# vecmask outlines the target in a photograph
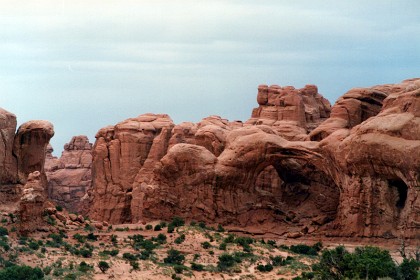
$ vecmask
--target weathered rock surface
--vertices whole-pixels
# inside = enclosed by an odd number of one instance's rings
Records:
[[[46,121],[32,121],[22,124],[16,133],[16,116],[2,109],[0,109],[0,131],[1,135],[0,146],[0,200],[2,210],[10,213],[19,214],[19,230],[22,235],[40,228],[44,223],[42,217],[44,206],[46,202],[46,176],[44,170],[45,156],[48,143],[54,132],[52,124]]]
[[[47,201],[47,197],[45,191],[45,182],[42,178],[41,173],[42,172],[36,171],[29,174],[27,181],[23,189],[22,197],[20,198],[19,209],[19,230],[20,234],[25,235],[29,233],[45,227],[46,224],[43,218],[44,214],[45,205]]]
[[[308,133],[320,124],[321,122],[329,117],[331,109],[331,105],[323,96],[318,93],[318,88],[314,85],[307,85],[301,89],[296,89],[290,86],[282,87],[275,85],[271,86],[261,85],[258,88],[258,93],[257,100],[259,107],[253,110],[251,119],[247,121],[247,124],[258,125],[269,125],[279,133],[279,135],[288,140],[308,140]]]
[[[21,125],[18,130],[14,139],[13,153],[17,160],[17,164],[18,178],[21,183],[25,183],[28,174],[37,171],[41,172],[41,176],[45,179],[44,164],[45,164],[46,150],[50,140],[54,134],[53,126],[50,122],[38,120],[36,121],[30,121]]]
[[[64,146],[64,150],[60,158],[53,157],[52,154],[53,151],[50,145],[47,151],[45,169],[48,181],[48,197],[54,202],[72,212],[86,212],[86,201],[82,200],[91,187],[92,145],[86,136],[74,136],[69,143]]]
[[[190,219],[263,229],[288,235],[312,233],[319,233],[337,236],[386,237],[403,237],[420,238],[420,202],[418,198],[420,183],[420,79],[413,79],[397,84],[350,90],[331,107],[312,85],[299,90],[292,87],[260,86],[257,99],[260,106],[253,111],[251,119],[245,123],[228,121],[215,116],[204,119],[199,123],[183,123],[175,126],[167,115],[143,115],[100,130],[93,151],[93,186],[91,216],[96,219],[113,223],[136,222],[151,219],[169,219],[175,215]]]

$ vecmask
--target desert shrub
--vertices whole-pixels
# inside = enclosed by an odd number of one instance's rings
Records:
[[[225,230],[221,224],[218,224],[217,231],[218,232],[225,232]]]
[[[283,259],[282,258],[281,256],[276,256],[274,257],[270,257],[271,261],[273,266],[281,266],[282,264]]]
[[[103,272],[101,273],[105,273],[110,267],[109,264],[105,261],[100,261],[98,264],[99,269]]]
[[[28,245],[29,248],[36,251],[37,250],[40,248],[40,244],[39,246],[38,242],[31,241]]]
[[[117,236],[113,234],[112,236],[111,234],[111,241],[115,247],[115,245],[116,245],[118,241],[117,240]]]
[[[171,224],[172,224],[176,227],[180,227],[185,225],[185,220],[180,217],[173,217]]]
[[[185,240],[185,234],[182,234],[174,240],[174,243],[179,244],[183,243]]]
[[[170,223],[169,225],[168,223],[167,232],[169,233],[173,233],[175,228],[174,224]]]
[[[47,266],[43,268],[43,271],[45,275],[49,275],[51,273],[52,269],[52,267],[51,266]]]
[[[153,228],[154,227],[150,224],[147,224],[145,227],[146,230],[152,230]]]
[[[1,247],[5,250],[3,251],[8,251],[10,250],[10,246],[6,241],[2,240],[0,240],[0,247]]]
[[[217,266],[220,271],[224,271],[234,266],[237,261],[236,260],[234,256],[229,254],[223,254],[219,256]]]
[[[204,265],[195,263],[193,263],[195,262],[191,263],[191,269],[195,271],[204,271]]]
[[[73,234],[73,238],[79,242],[80,243],[84,243],[86,241],[86,237],[78,233],[74,235]]]
[[[8,235],[8,232],[7,228],[1,227],[0,228],[0,236],[4,236]]]
[[[269,245],[273,247],[276,247],[276,241],[272,240],[268,240],[267,243]]]
[[[118,249],[115,249],[111,250],[105,250],[100,253],[102,255],[117,256],[119,252],[119,250]]]
[[[202,221],[198,223],[198,226],[203,229],[206,229],[206,223]]]
[[[222,250],[226,250],[227,246],[228,245],[224,242],[223,242],[219,245],[219,249]]]
[[[46,245],[50,247],[58,248],[62,246],[60,245],[63,245],[63,235],[54,233],[53,233],[48,236],[52,239],[51,240],[47,240]]]
[[[313,265],[313,270],[316,276],[325,279],[339,279],[348,278],[352,279],[356,278],[365,279],[363,278],[374,279],[388,277],[395,279],[397,279],[398,274],[397,267],[393,261],[388,251],[375,247],[371,247],[369,246],[356,248],[354,253],[349,253],[342,245],[334,249],[323,251],[319,264]]]
[[[418,271],[420,267],[420,262],[417,261],[413,259],[407,260],[409,259],[404,259],[402,263],[400,265],[398,269],[401,280],[407,280],[418,279],[420,275]]]
[[[88,264],[84,261],[80,262],[80,263],[78,267],[78,270],[84,273],[89,272],[87,271],[93,270],[93,266],[92,266]]]
[[[206,242],[202,242],[201,245],[204,249],[208,249],[212,246],[211,245],[209,242],[205,241]]]
[[[234,242],[235,243],[243,247],[243,250],[246,252],[251,252],[252,250],[250,246],[254,241],[255,240],[249,237],[239,237],[235,239]]]
[[[300,254],[315,256],[319,253],[311,246],[310,246],[303,244],[297,244],[299,245],[294,245],[290,246],[290,250],[295,253]]]
[[[154,227],[154,231],[161,231],[162,228],[160,224],[158,224]]]
[[[167,227],[167,223],[164,221],[162,221],[158,224],[162,227],[160,228],[164,228]]]
[[[130,264],[133,270],[139,270],[139,264],[136,260],[132,260],[131,259]]]
[[[85,258],[89,258],[92,257],[93,252],[93,248],[85,246],[86,247],[84,247],[79,250],[79,254],[83,257]]]
[[[229,234],[224,240],[225,243],[233,243],[235,240],[235,235],[231,234]]]
[[[93,234],[92,232],[90,233],[85,237],[89,240],[92,241],[96,241],[98,240],[98,236]]]
[[[123,254],[123,258],[130,261],[137,260],[137,256],[136,256],[133,254],[127,252]]]
[[[44,274],[40,268],[36,267],[37,268],[32,268],[28,266],[23,266],[13,265],[15,266],[8,267],[4,269],[0,270],[0,280],[33,280],[42,279],[44,278]]]
[[[65,280],[77,280],[78,278],[76,274],[74,273],[70,273],[64,276],[66,277],[62,278]]]
[[[177,264],[181,265],[184,261],[185,260],[185,256],[179,251],[174,249],[171,249],[167,251],[168,256],[165,258],[164,259],[164,263],[171,264]]]
[[[264,265],[261,264],[257,265],[256,269],[261,272],[269,272],[273,270],[273,266],[270,264],[268,264]]]
[[[55,207],[58,212],[59,212],[63,211],[63,207],[59,205],[58,205]]]
[[[183,272],[185,268],[183,265],[181,265],[177,264],[173,266],[173,268],[175,272],[176,273],[180,274],[183,273]]]

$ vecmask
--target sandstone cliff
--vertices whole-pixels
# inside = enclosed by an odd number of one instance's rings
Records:
[[[18,214],[19,218],[19,229],[20,233],[24,234],[42,227],[44,223],[42,219],[43,210],[45,206],[47,195],[46,189],[47,183],[44,167],[46,150],[49,141],[54,134],[53,125],[46,121],[30,121],[21,125],[16,132],[16,116],[2,109],[0,109],[0,129],[2,137],[0,141],[0,200],[2,210],[11,213]]]
[[[74,136],[64,147],[61,157],[57,158],[52,156],[53,151],[51,146],[48,147],[46,157],[45,169],[48,180],[48,197],[57,204],[62,206],[71,212],[77,212],[81,213],[86,212],[87,205],[83,199],[90,189],[91,185],[92,145],[86,136]]]
[[[216,116],[207,118],[196,124],[186,123],[175,125],[167,115],[143,115],[100,130],[93,149],[93,185],[91,217],[113,223],[136,222],[151,219],[169,219],[175,215],[190,219],[257,228],[261,230],[298,235],[315,232],[337,236],[418,237],[420,233],[420,203],[418,199],[420,172],[420,80],[414,79],[397,84],[350,90],[332,107],[318,92],[315,86],[296,89],[292,87],[259,86],[257,100],[260,106],[254,110],[251,119],[244,123],[228,121]]]

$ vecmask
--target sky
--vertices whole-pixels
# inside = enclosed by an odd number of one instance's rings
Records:
[[[92,143],[97,131],[101,128],[144,113],[168,113],[176,124],[187,120],[196,122],[209,115],[219,115],[230,120],[247,120],[256,104],[257,88],[259,84],[292,85],[299,88],[307,84],[316,84],[321,92],[331,103],[351,88],[398,82],[408,78],[420,77],[420,0],[393,0],[305,1],[293,0],[173,0],[169,1],[115,0],[0,0],[0,107],[17,115],[18,125],[30,120],[42,119],[53,122],[56,134],[51,141],[57,156],[73,135],[87,135]]]

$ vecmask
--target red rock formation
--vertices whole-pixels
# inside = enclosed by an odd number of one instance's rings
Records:
[[[25,235],[45,227],[46,224],[43,218],[44,214],[45,204],[46,206],[47,198],[45,192],[45,183],[39,171],[34,172],[29,174],[27,181],[23,189],[23,193],[19,205],[19,230],[20,234]]]
[[[13,144],[17,123],[15,114],[10,113],[5,110],[0,108],[0,131],[1,135],[0,144],[0,184],[6,184],[15,183],[17,179],[17,170],[16,159],[13,155]]]
[[[53,128],[52,124],[46,121],[31,121],[21,125],[15,135],[16,125],[16,117],[12,114],[0,108],[0,130],[1,134],[0,147],[0,200],[2,209],[10,213],[18,212],[20,217],[19,230],[22,234],[26,234],[31,231],[38,229],[44,224],[42,217],[43,211],[46,201],[46,177],[44,171],[44,166],[46,149],[50,139],[54,134]]]
[[[48,197],[57,204],[65,207],[68,211],[75,212],[84,212],[86,207],[83,198],[90,189],[91,184],[92,145],[86,136],[74,136],[69,143],[64,146],[64,151],[59,159],[52,156],[52,149],[51,145],[47,151],[45,169],[48,180]]]
[[[332,159],[333,167],[332,173],[336,182],[341,188],[340,204],[333,234],[343,236],[368,236],[389,237],[402,236],[414,238],[420,238],[420,201],[419,197],[420,177],[420,79],[406,81],[398,85],[389,85],[375,88],[374,95],[378,95],[377,89],[387,95],[380,110],[376,116],[369,118],[350,129],[340,129],[321,141],[321,146],[327,156]]]
[[[50,139],[53,137],[54,133],[53,125],[49,122],[45,121],[29,121],[20,126],[14,139],[13,153],[17,160],[17,164],[18,178],[20,182],[25,183],[28,174],[36,171],[40,171],[44,181],[46,179],[44,169],[46,150]]]
[[[348,91],[333,107],[329,118],[330,107],[328,102],[318,94],[315,86],[307,86],[303,89],[260,86],[257,100],[261,106],[253,111],[252,118],[243,125],[239,122],[231,123],[218,117],[209,117],[197,124],[185,123],[175,126],[166,115],[145,115],[99,130],[94,148],[93,175],[92,218],[113,223],[142,221],[150,219],[169,219],[175,215],[190,219],[249,227],[295,236],[316,232],[338,236],[391,237],[418,237],[420,230],[420,207],[418,199],[420,175],[420,159],[419,80],[410,80],[397,85],[387,85]]]
[[[290,86],[286,87],[282,87],[275,85],[269,87],[261,84],[258,88],[258,93],[257,100],[259,107],[253,110],[251,119],[247,121],[247,124],[258,125],[267,125],[272,126],[275,130],[279,132],[279,135],[289,140],[308,140],[307,133],[319,125],[324,120],[328,118],[330,113],[331,107],[330,103],[318,93],[318,88],[314,85],[308,85],[301,89],[296,89]]]

